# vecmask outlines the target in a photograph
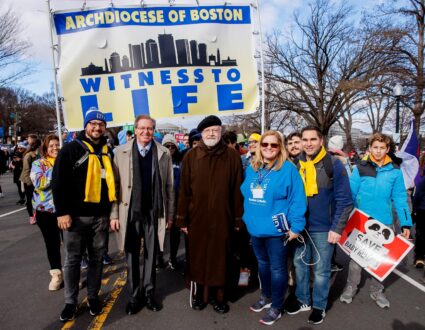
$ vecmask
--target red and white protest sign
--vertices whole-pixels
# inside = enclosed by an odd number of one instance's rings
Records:
[[[174,136],[176,140],[178,143],[183,142],[184,134],[182,133],[175,133]]]
[[[350,216],[341,238],[338,244],[342,249],[346,253],[355,261],[378,280],[383,281],[409,252],[413,248],[413,244],[400,235],[396,235],[392,229],[357,209],[354,209]]]

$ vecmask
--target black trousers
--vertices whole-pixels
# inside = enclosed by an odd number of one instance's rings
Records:
[[[35,186],[31,185],[24,184],[26,199],[26,205],[27,211],[30,217],[33,216],[33,211],[32,200],[34,189],[34,187]]]
[[[61,231],[58,226],[57,221],[56,215],[54,213],[38,211],[37,209],[36,214],[37,224],[43,236],[46,247],[47,252],[47,256],[50,264],[50,269],[62,269],[61,256],[60,252],[61,236]]]
[[[25,198],[25,194],[22,190],[21,183],[19,180],[16,184],[18,189],[18,193],[20,198],[20,200],[24,200]]]
[[[156,276],[156,272],[155,268],[158,244],[157,243],[157,219],[152,219],[152,215],[143,215],[137,220],[132,219],[128,222],[126,235],[125,248],[128,271],[127,287],[130,303],[139,303],[148,295],[153,294],[155,288]],[[143,237],[143,258],[140,264],[140,258],[141,240]]]
[[[415,251],[415,258],[417,259],[421,259],[423,260],[425,256],[425,210],[418,210],[414,219],[416,223],[416,231],[415,248],[414,253]]]
[[[178,249],[180,244],[181,232],[180,228],[173,225],[170,230],[169,235],[170,233],[170,258],[171,262],[175,262],[177,261],[177,257]]]

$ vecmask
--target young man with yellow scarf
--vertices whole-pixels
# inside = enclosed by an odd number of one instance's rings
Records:
[[[409,238],[412,221],[407,200],[407,194],[402,172],[400,168],[392,159],[388,154],[390,150],[391,138],[385,134],[377,133],[369,139],[369,150],[370,154],[355,167],[350,178],[350,184],[355,207],[363,211],[376,220],[390,227],[393,227],[393,206],[396,211],[402,230],[402,234],[406,239]],[[340,297],[340,301],[348,304],[351,303],[357,291],[361,278],[363,268],[351,259],[349,266],[347,282],[344,291]],[[371,276],[370,293],[371,299],[375,301],[378,306],[382,308],[390,308],[390,303],[384,293],[384,285]]]
[[[335,245],[339,240],[353,206],[348,176],[344,166],[341,161],[327,153],[323,145],[323,136],[319,128],[312,126],[308,126],[301,131],[303,151],[300,155],[298,167],[305,187],[307,202],[306,227],[307,232],[302,233],[306,245],[296,242],[294,261],[296,273],[296,289],[295,293],[297,301],[286,308],[286,312],[290,315],[312,310],[308,322],[312,324],[320,324],[324,320],[330,286],[331,266],[331,261]],[[314,282],[312,298],[310,294],[310,264],[314,264]]]
[[[60,315],[60,321],[65,322],[74,318],[78,301],[80,270],[80,264],[83,252],[88,250],[89,262],[87,274],[87,291],[89,309],[92,316],[102,313],[102,305],[98,298],[98,293],[101,285],[102,265],[102,257],[106,251],[109,232],[109,216],[112,204],[116,200],[115,185],[111,150],[107,147],[105,134],[106,128],[106,119],[103,113],[96,108],[90,108],[86,113],[84,120],[84,126],[85,130],[81,132],[77,139],[65,145],[59,153],[53,171],[52,190],[59,228],[63,230],[64,244],[66,255],[64,269],[65,291],[65,306]]]

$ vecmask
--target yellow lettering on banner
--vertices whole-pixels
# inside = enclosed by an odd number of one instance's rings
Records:
[[[148,14],[148,22],[151,23],[155,23],[156,21],[156,12],[152,10],[153,11],[149,11]]]
[[[185,18],[186,18],[186,14],[185,10],[179,10],[179,20],[180,22],[184,22]]]
[[[119,23],[120,21],[120,12],[118,11],[116,11],[114,12],[115,16],[115,23]]]
[[[216,9],[213,8],[209,10],[210,15],[210,19],[213,20],[217,20],[217,16]]]
[[[199,20],[199,16],[198,11],[197,9],[194,9],[190,11],[191,19],[193,21],[197,21]]]
[[[126,11],[122,11],[120,17],[120,18],[123,23],[128,23],[130,21],[131,17],[131,15]]]
[[[176,10],[170,10],[169,13],[168,17],[170,21],[170,22],[174,23],[178,21],[178,14]]]
[[[73,18],[71,16],[67,16],[66,19],[66,25],[65,29],[67,30],[74,29],[76,28]]]
[[[225,9],[224,12],[224,16],[225,20],[230,21],[232,20],[233,16],[232,11],[229,9]]]
[[[75,17],[77,28],[85,28],[86,26],[84,18],[84,16],[80,15],[79,15],[75,16]]]
[[[146,23],[147,21],[147,12],[145,11],[140,11],[140,20],[142,23]]]
[[[133,22],[140,22],[140,13],[137,11],[133,11],[131,15],[131,18]]]
[[[223,11],[223,9],[221,8],[217,8],[216,11],[218,15],[219,20],[222,20],[223,16],[222,17]]]
[[[209,18],[209,14],[207,9],[202,9],[199,11],[199,15],[201,19],[202,20],[208,20]]]
[[[94,13],[94,19],[95,25],[104,24],[105,22],[105,17],[102,12],[98,12]]]
[[[91,13],[87,15],[86,18],[86,22],[87,26],[93,26],[94,24],[94,18],[92,13]]]
[[[242,21],[243,19],[243,14],[242,9],[234,9],[233,12],[233,20],[238,21]]]
[[[163,23],[164,21],[164,15],[163,10],[159,10],[158,12],[157,10],[157,22],[159,23]]]
[[[109,11],[107,11],[106,13],[105,11],[106,24],[112,24],[114,21],[114,13]]]

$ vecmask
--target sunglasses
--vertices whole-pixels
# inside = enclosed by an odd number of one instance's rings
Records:
[[[171,149],[176,149],[175,145],[171,144],[167,144],[169,145],[165,145],[166,148]]]
[[[278,143],[266,143],[262,142],[261,145],[261,147],[266,148],[270,146],[272,149],[276,149],[280,146],[279,145]]]

